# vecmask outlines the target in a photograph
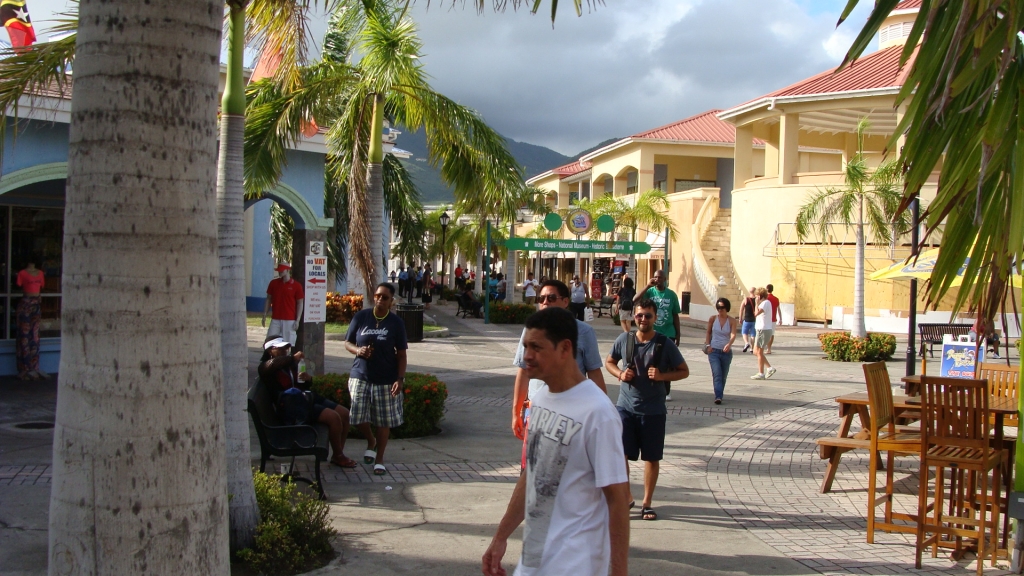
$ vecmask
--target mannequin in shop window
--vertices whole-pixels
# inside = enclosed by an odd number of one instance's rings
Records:
[[[39,380],[48,378],[48,374],[43,371],[39,366],[40,324],[41,314],[41,300],[40,295],[45,283],[43,270],[37,269],[34,262],[29,262],[26,267],[18,273],[16,280],[17,285],[23,290],[23,296],[16,307],[17,335],[16,339],[18,378],[22,380]]]

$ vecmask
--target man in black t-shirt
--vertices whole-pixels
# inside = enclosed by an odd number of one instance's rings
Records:
[[[354,315],[346,335],[345,349],[355,356],[348,383],[351,400],[351,421],[367,439],[367,449],[364,455],[364,463],[374,465],[373,471],[376,476],[388,473],[382,461],[391,428],[403,424],[403,387],[407,363],[406,351],[408,346],[404,321],[389,312],[396,292],[391,284],[381,283],[375,288],[373,308],[361,310]],[[376,427],[376,434],[371,433],[370,422]]]

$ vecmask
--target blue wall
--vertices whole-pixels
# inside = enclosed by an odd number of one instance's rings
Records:
[[[69,135],[67,124],[46,122],[33,120],[23,120],[18,123],[18,131],[13,130],[13,125],[9,125],[4,141],[4,149],[0,174],[5,175],[18,170],[43,164],[68,161]]]

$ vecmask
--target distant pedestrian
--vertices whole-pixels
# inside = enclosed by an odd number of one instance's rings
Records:
[[[457,264],[454,271],[454,275],[455,287],[456,291],[461,291],[465,285],[464,270],[461,264]]]
[[[285,263],[280,263],[275,270],[281,276],[272,280],[267,287],[267,296],[261,325],[266,326],[266,314],[271,313],[271,322],[266,335],[268,339],[273,336],[281,337],[289,342],[291,346],[296,346],[297,333],[302,315],[304,299],[302,285],[298,282],[291,278],[291,266]]]
[[[654,329],[658,311],[657,306],[651,299],[641,298],[634,305],[634,317],[639,329],[634,333],[625,333],[618,336],[605,363],[605,368],[619,380],[619,396],[616,404],[622,423],[622,441],[627,461],[644,460],[644,495],[641,508],[641,519],[656,520],[658,516],[651,505],[663,455],[667,409],[666,402],[668,381],[686,379],[689,374],[688,366],[672,340]]]
[[[407,365],[407,337],[404,320],[390,313],[395,293],[394,287],[384,282],[375,288],[373,308],[361,310],[354,315],[346,335],[345,349],[355,356],[348,383],[351,400],[350,420],[367,440],[367,448],[364,454],[364,463],[373,465],[373,474],[378,476],[387,474],[383,459],[391,429],[404,423],[404,398],[403,389]],[[370,423],[376,427],[376,433],[371,432]]]
[[[745,298],[741,306],[741,332],[744,343],[744,347],[742,351],[745,353],[751,350],[756,333],[755,324],[755,313],[757,305],[756,299],[757,291],[756,287],[751,287],[749,291],[749,295]]]
[[[505,576],[506,571],[501,565],[508,539],[519,525],[525,521],[517,575],[577,575],[626,576],[628,572],[629,531],[627,470],[623,466],[620,421],[606,395],[584,376],[574,360],[577,350],[577,326],[570,313],[558,307],[549,307],[530,316],[526,322],[524,359],[529,377],[542,380],[548,384],[536,393],[528,432],[526,468],[519,478],[495,535],[482,558],[482,572],[487,576]]]
[[[396,279],[396,273],[394,269],[392,269],[390,273],[390,278],[392,283],[394,283]]]
[[[641,298],[648,298],[656,304],[658,312],[654,327],[657,332],[666,336],[678,347],[681,333],[679,317],[681,310],[677,294],[667,286],[665,272],[661,270],[656,270],[653,275],[648,288],[644,292]],[[670,388],[670,383],[666,383],[666,401],[671,401]]]
[[[16,277],[16,283],[24,292],[16,307],[16,343],[17,347],[16,360],[19,380],[37,380],[50,377],[47,373],[40,368],[39,362],[41,308],[41,292],[45,286],[45,275],[41,269],[36,268],[35,263],[30,261],[23,270],[19,271]]]
[[[497,281],[496,290],[496,301],[506,301],[507,282],[505,278],[503,273],[498,273],[496,276]]]
[[[415,276],[415,291],[416,289],[415,297],[419,298],[422,294],[423,282],[423,266],[417,266]]]
[[[721,404],[724,397],[724,389],[733,356],[732,346],[736,336],[736,320],[729,315],[731,304],[727,298],[719,298],[715,304],[717,315],[712,317],[708,320],[705,342],[703,350],[708,356],[713,378],[714,404]]]
[[[754,353],[757,358],[758,373],[750,378],[757,380],[762,380],[769,378],[776,373],[776,369],[767,361],[765,354],[765,348],[773,335],[774,327],[771,316],[771,304],[767,298],[768,294],[766,288],[760,288],[757,292],[757,307],[755,311],[756,318],[755,323],[756,332],[754,342]]]
[[[589,297],[589,290],[585,284],[581,282],[579,275],[574,275],[572,281],[569,286],[571,294],[569,309],[575,316],[577,320],[585,321],[585,311],[587,304],[587,300]]]
[[[432,302],[432,296],[434,285],[432,274],[424,273],[423,280],[424,285],[421,296],[422,302],[426,310],[429,310]]]
[[[524,291],[524,303],[532,305],[536,303],[536,292],[538,284],[534,279],[534,275],[533,272],[528,272],[527,277],[522,286]]]
[[[409,277],[409,273],[405,267],[402,267],[398,276],[398,288],[399,296],[405,296],[408,289]]]
[[[778,326],[781,321],[781,317],[780,302],[778,298],[773,295],[773,285],[769,283],[765,288],[768,294],[767,298],[772,306],[772,317],[773,326]],[[773,333],[767,345],[766,354],[772,354],[772,347],[775,337],[774,329]]]
[[[622,285],[616,296],[620,323],[624,332],[630,332],[632,327],[632,316],[633,304],[636,294],[633,280],[627,277],[622,280]]]

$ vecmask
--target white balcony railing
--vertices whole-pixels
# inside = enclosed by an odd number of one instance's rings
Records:
[[[701,245],[712,223],[718,215],[719,203],[719,197],[716,193],[705,199],[699,211],[691,233],[691,251],[694,274],[698,284],[709,302],[717,301],[718,282],[704,256]]]

